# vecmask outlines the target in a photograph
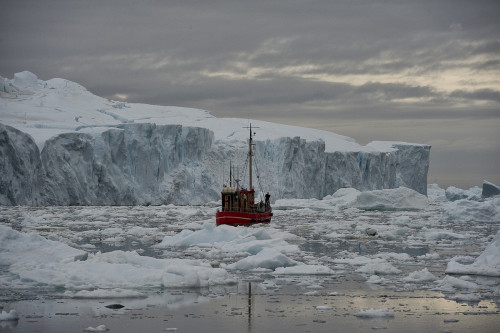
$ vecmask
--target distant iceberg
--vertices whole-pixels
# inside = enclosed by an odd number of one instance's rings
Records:
[[[137,104],[108,100],[94,95],[77,83],[62,79],[40,80],[32,73],[26,71],[15,75],[13,79],[0,78],[0,153],[3,158],[0,175],[0,205],[94,205],[201,204],[218,199],[221,184],[227,175],[227,161],[232,160],[234,165],[242,165],[246,157],[246,128],[250,121],[245,119],[216,118],[205,110]],[[252,120],[252,125],[258,128],[255,140],[257,147],[255,156],[270,188],[262,189],[271,192],[273,200],[287,198],[321,198],[333,194],[339,189],[348,187],[363,191],[405,187],[426,195],[430,146],[400,142],[373,142],[363,147],[350,138],[329,132]]]

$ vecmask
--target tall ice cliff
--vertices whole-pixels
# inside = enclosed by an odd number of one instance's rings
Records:
[[[230,159],[237,167],[234,172],[242,173],[247,151],[248,119],[215,118],[206,111],[174,107],[167,107],[111,101],[94,95],[78,84],[62,79],[40,80],[29,71],[15,74],[13,79],[0,78],[0,205],[83,205],[198,204],[218,200],[222,184],[229,174],[228,167]],[[374,142],[362,147],[352,139],[328,132],[259,121],[250,121],[255,128],[255,156],[260,176],[254,183],[256,190],[270,191],[274,198],[321,198],[343,187],[351,187],[362,190],[408,187],[426,195],[430,146],[398,142]]]

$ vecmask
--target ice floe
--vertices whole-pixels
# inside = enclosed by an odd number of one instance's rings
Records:
[[[398,188],[368,191],[361,192],[352,188],[343,188],[338,190],[332,195],[325,196],[322,200],[312,199],[281,199],[276,201],[275,205],[276,209],[291,209],[304,208],[324,210],[355,208],[365,210],[397,211],[400,210],[418,210],[425,209],[428,204],[428,200],[426,196],[408,188],[402,187]]]
[[[85,329],[84,330],[84,331],[89,332],[104,332],[110,330],[103,324],[101,325],[96,326],[98,327],[94,327],[90,326]]]
[[[279,267],[284,267],[293,266],[297,265],[297,262],[289,258],[285,255],[278,251],[272,248],[265,248],[256,254],[242,259],[232,264],[225,266],[228,270],[249,270],[259,268],[275,269]]]
[[[182,259],[160,259],[142,256],[133,251],[123,251],[119,250],[105,253],[88,254],[83,251],[74,249],[59,242],[48,240],[36,234],[26,234],[18,232],[8,227],[0,226],[2,261],[11,265],[8,269],[10,274],[3,274],[0,278],[0,284],[20,287],[26,285],[79,290],[111,289],[122,288],[126,289],[192,287],[205,287],[210,285],[234,283],[234,280],[225,269],[212,267],[209,263],[198,260]],[[76,297],[84,294],[75,294]],[[74,260],[80,258],[85,260]]]
[[[438,280],[436,276],[430,272],[429,272],[427,268],[424,268],[424,269],[416,271],[411,272],[408,276],[408,277],[404,278],[403,281],[410,282],[426,282]]]
[[[464,279],[448,275],[441,280],[434,281],[437,285],[437,289],[446,292],[454,292],[458,289],[459,290],[463,289],[472,290],[476,290],[480,287],[475,283]]]
[[[443,204],[442,211],[443,218],[448,221],[465,221],[500,222],[500,195],[483,201],[478,201],[463,199],[451,202],[447,202]]]
[[[356,270],[356,272],[361,273],[373,275],[377,274],[378,275],[385,275],[400,274],[402,271],[394,266],[390,263],[383,259],[373,259],[373,260],[364,265]]]
[[[426,196],[415,191],[404,187],[399,188],[369,191],[360,193],[350,205],[352,207],[365,210],[418,210],[426,208],[428,204],[428,200]]]
[[[353,315],[359,318],[385,318],[389,317],[390,318],[394,317],[394,313],[390,312],[388,308],[378,309],[371,308],[369,309],[363,309]]]
[[[447,264],[446,273],[463,274],[468,274],[492,276],[500,276],[500,231],[498,231],[495,237],[481,254],[470,264],[464,264],[460,263],[458,258],[453,259]]]
[[[18,320],[19,318],[17,311],[12,309],[9,312],[3,311],[0,313],[0,321],[9,321]]]

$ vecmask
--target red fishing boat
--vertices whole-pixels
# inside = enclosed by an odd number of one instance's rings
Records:
[[[248,226],[260,223],[269,224],[272,216],[272,209],[270,203],[270,196],[268,192],[265,195],[265,199],[257,203],[255,201],[255,191],[253,187],[253,170],[252,166],[253,156],[253,137],[252,128],[250,124],[249,148],[247,162],[248,160],[249,181],[249,185],[248,189],[243,187],[240,188],[239,179],[235,179],[236,187],[233,187],[232,165],[230,168],[229,187],[224,184],[221,192],[222,202],[222,208],[217,210],[216,217],[216,224],[219,225],[225,224],[235,226]]]

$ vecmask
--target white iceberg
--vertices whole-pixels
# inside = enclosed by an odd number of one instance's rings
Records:
[[[479,200],[482,196],[482,189],[477,186],[475,186],[467,190],[465,190],[458,188],[454,186],[449,186],[445,191],[445,195],[447,200],[450,201],[454,201],[463,199],[472,200]]]
[[[426,196],[408,188],[404,187],[399,188],[369,191],[360,193],[350,205],[352,207],[365,210],[418,210],[425,209],[428,205],[428,200]]]
[[[341,188],[331,195],[325,196],[322,200],[312,199],[280,199],[275,202],[274,209],[295,209],[306,208],[316,210],[332,210],[350,208],[355,208],[363,210],[373,210],[390,211],[421,210],[426,208],[429,202],[426,196],[408,188],[403,187],[393,189],[373,190],[369,190],[362,192],[352,188]]]
[[[500,222],[500,196],[496,196],[483,201],[476,201],[465,199],[444,203],[442,207],[442,215],[444,220],[449,221],[466,222],[470,221],[487,222]]]
[[[440,202],[447,201],[445,189],[440,188],[438,184],[428,184],[427,187],[427,196],[430,202],[431,201],[435,201]]]
[[[480,255],[475,260],[472,264],[463,264],[453,259],[447,264],[446,273],[479,275],[492,276],[500,276],[500,231],[498,231],[495,237]]]
[[[0,183],[5,184],[0,190],[0,205],[158,205],[167,203],[186,204],[201,204],[219,199],[221,182],[224,177],[221,161],[232,159],[235,164],[243,165],[246,157],[247,119],[217,118],[204,110],[121,102],[95,96],[79,84],[63,79],[40,80],[31,72],[16,73],[12,80],[0,77],[1,104],[0,115],[0,133],[4,139],[0,144],[0,154],[4,157]],[[431,146],[401,142],[373,142],[363,147],[351,138],[325,131],[252,120],[252,124],[259,128],[256,144],[256,157],[268,184],[272,184],[272,200],[283,198],[322,198],[345,186],[362,190],[409,187],[425,195],[427,189],[427,176]]]

